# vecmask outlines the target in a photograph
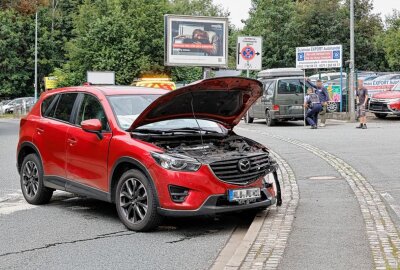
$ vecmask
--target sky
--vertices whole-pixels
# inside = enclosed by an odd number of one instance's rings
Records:
[[[219,4],[230,12],[230,19],[233,24],[240,28],[244,27],[241,21],[243,19],[247,19],[248,15],[248,11],[251,5],[251,0],[213,0],[214,4]],[[374,13],[381,13],[383,19],[385,19],[385,15],[387,15],[391,13],[393,9],[400,10],[400,0],[373,0],[374,4]]]

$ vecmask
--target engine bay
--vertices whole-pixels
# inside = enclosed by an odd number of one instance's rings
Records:
[[[195,158],[200,162],[204,164],[208,164],[217,161],[226,160],[250,155],[254,153],[268,153],[268,150],[260,144],[237,135],[228,135],[221,138],[213,136],[206,136],[201,140],[200,136],[192,137],[184,137],[174,136],[168,139],[164,137],[163,139],[155,140],[151,139],[150,142],[165,150],[166,153],[171,154],[179,154]]]

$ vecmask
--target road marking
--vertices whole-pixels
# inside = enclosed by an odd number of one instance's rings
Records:
[[[362,215],[365,223],[367,236],[372,253],[374,262],[376,269],[400,269],[400,233],[392,220],[380,195],[365,178],[359,172],[346,162],[336,156],[314,146],[294,139],[284,137],[270,133],[257,130],[238,128],[248,131],[256,132],[300,147],[314,154],[324,160],[335,169],[339,172],[339,173],[347,182],[353,191],[360,206]]]
[[[386,200],[389,205],[399,218],[400,218],[400,205],[395,204],[396,202],[395,200],[389,193],[385,192],[380,195]]]

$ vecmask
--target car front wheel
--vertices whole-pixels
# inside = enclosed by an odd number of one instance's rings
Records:
[[[36,205],[44,204],[49,202],[53,194],[53,190],[48,188],[44,186],[43,181],[43,170],[42,165],[40,160],[36,154],[28,154],[24,159],[21,168],[20,175],[21,189],[24,197],[28,203]]]
[[[161,221],[161,217],[157,212],[157,203],[155,191],[146,176],[138,170],[131,169],[127,171],[120,177],[116,190],[115,199],[117,211],[120,219],[128,229],[136,231],[149,231],[157,227]]]

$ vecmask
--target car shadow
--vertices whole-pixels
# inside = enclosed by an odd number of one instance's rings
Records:
[[[229,229],[232,229],[237,226],[250,226],[250,225],[256,214],[253,210],[249,212],[231,213],[213,216],[204,216],[194,217],[176,218],[164,217],[162,224],[154,231],[161,233],[169,233],[173,231],[180,237],[185,240],[198,236],[210,234]],[[58,192],[54,194],[52,200],[45,207],[53,207],[62,209],[66,211],[70,211],[86,220],[96,220],[101,222],[102,219],[118,224],[121,224],[114,204],[94,199],[67,193],[65,192]]]

